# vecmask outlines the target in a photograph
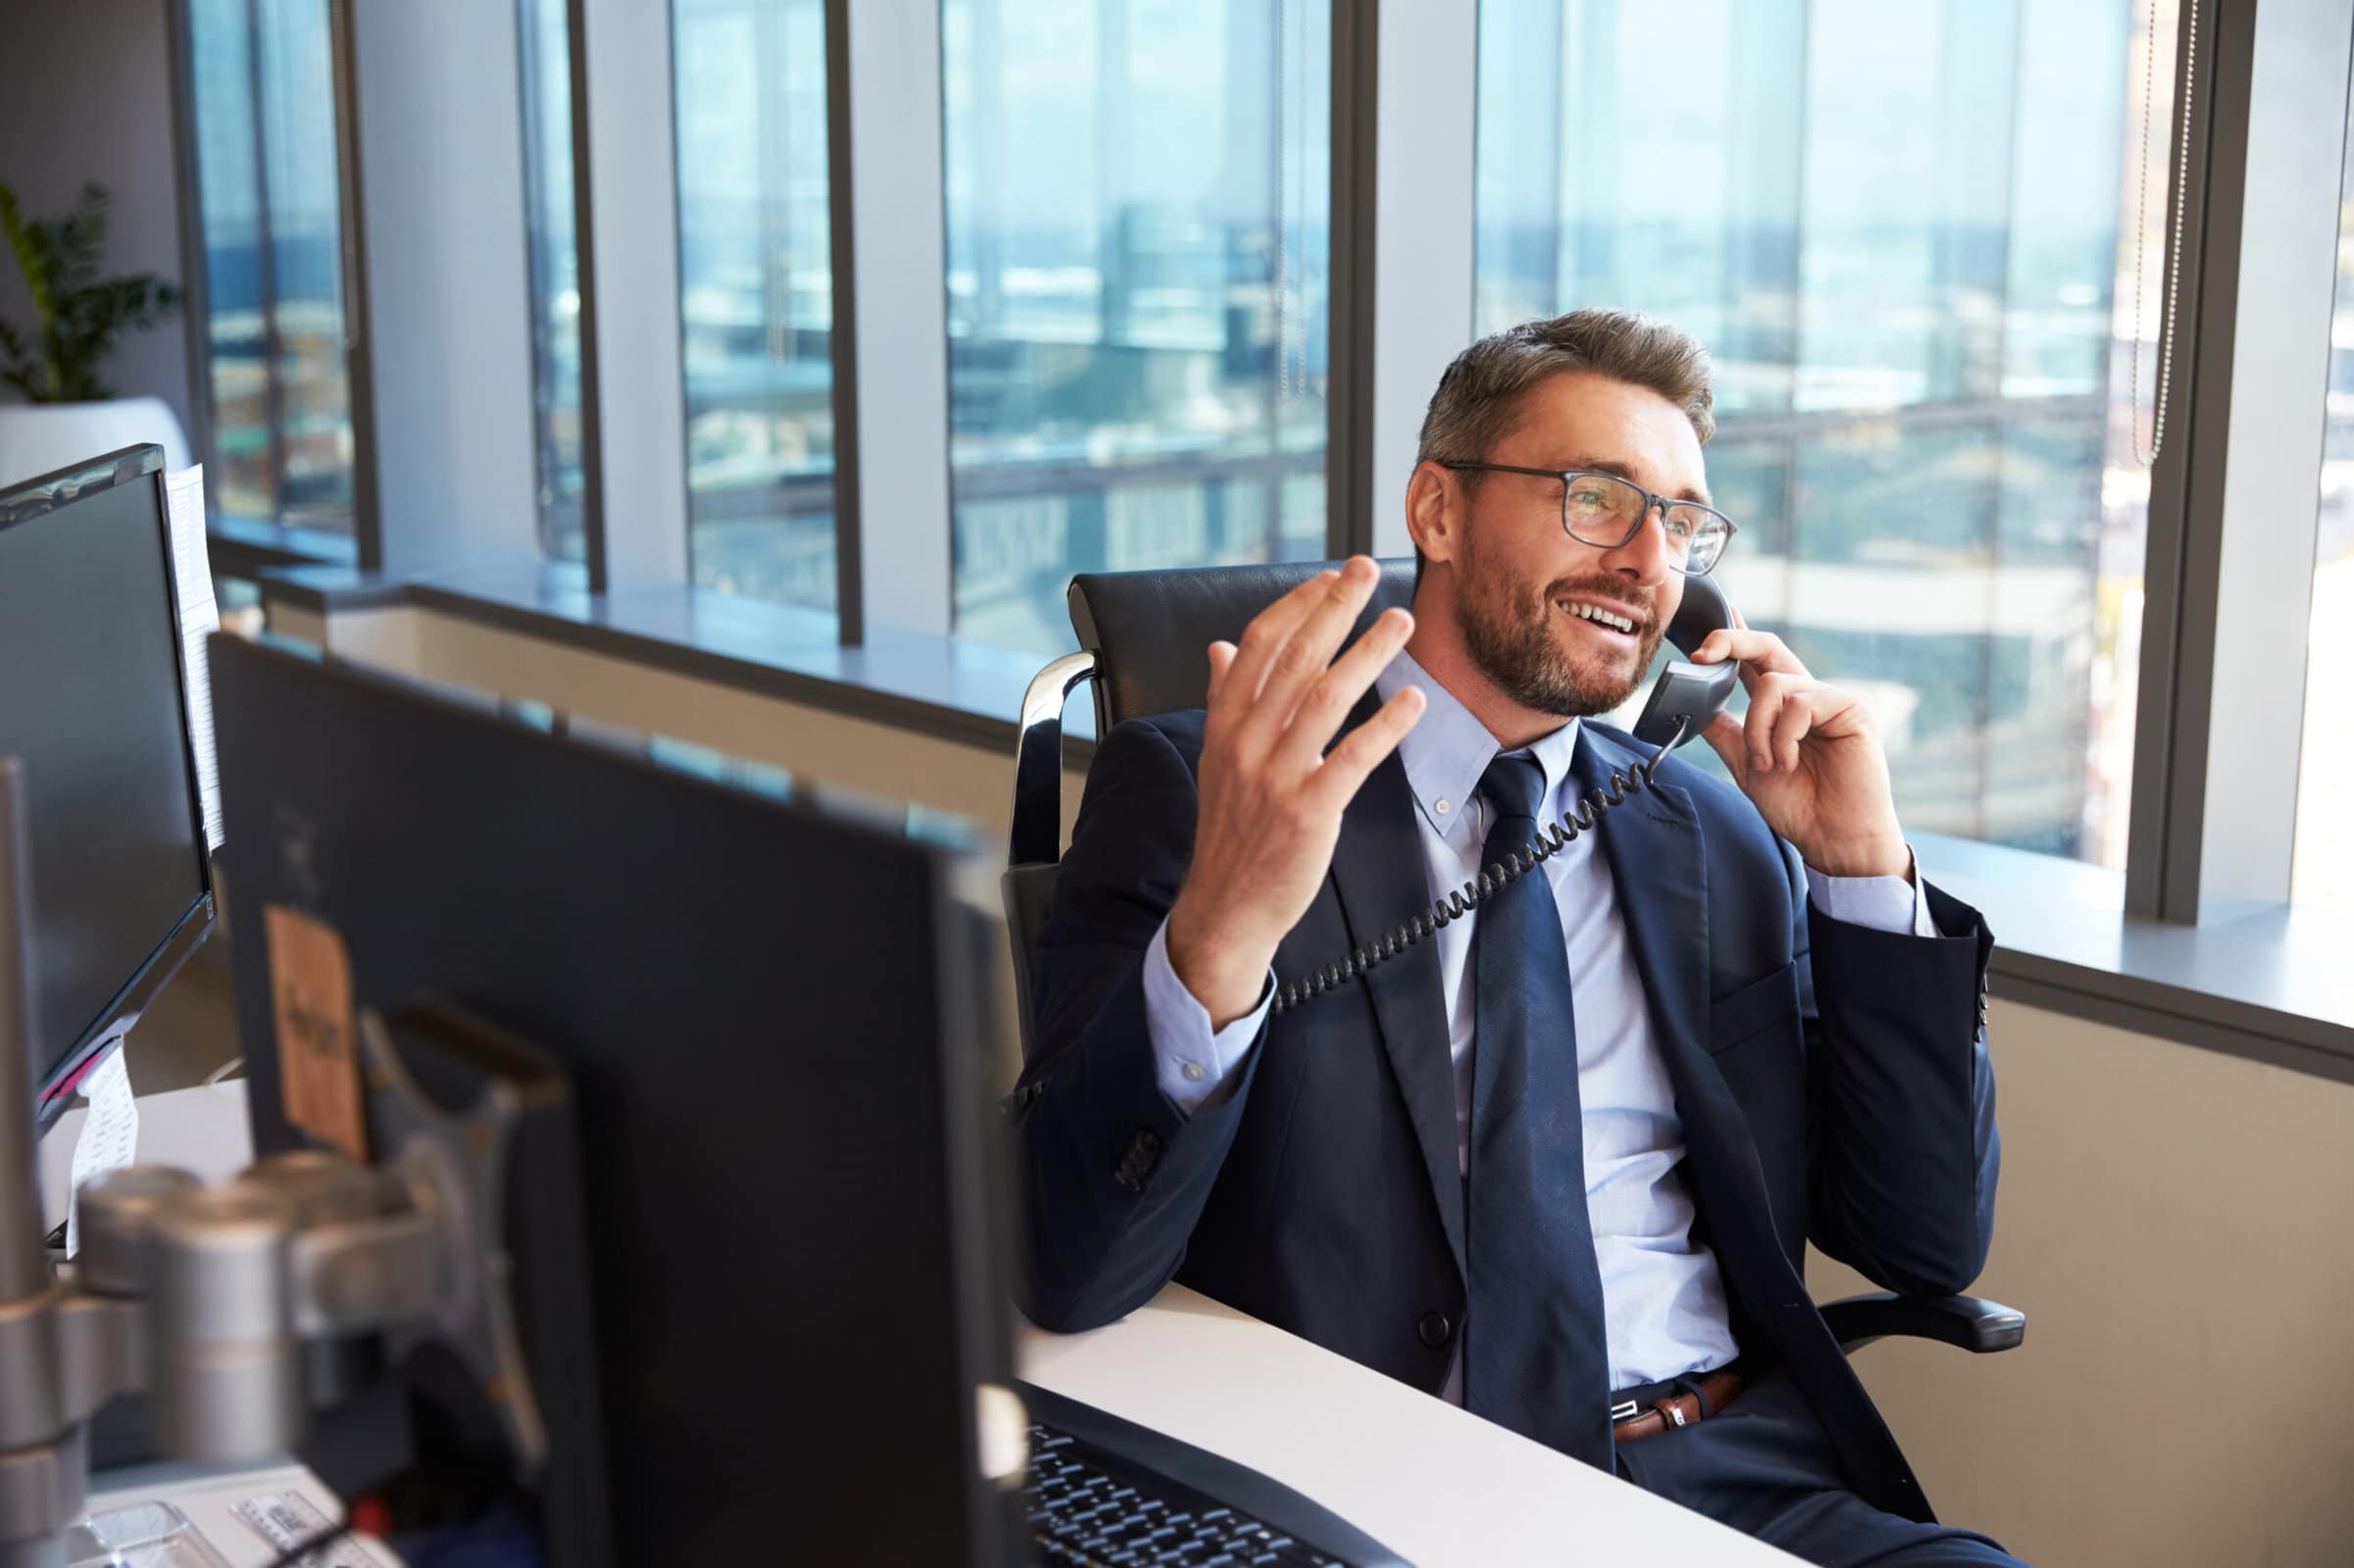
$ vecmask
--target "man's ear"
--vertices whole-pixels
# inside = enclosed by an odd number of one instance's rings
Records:
[[[1459,551],[1465,515],[1457,476],[1434,461],[1419,463],[1409,481],[1406,499],[1407,521],[1413,545],[1427,563],[1451,561]]]

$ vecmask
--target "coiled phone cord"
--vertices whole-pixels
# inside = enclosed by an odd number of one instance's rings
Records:
[[[1679,718],[1673,737],[1651,758],[1636,762],[1631,776],[1612,768],[1607,791],[1599,787],[1580,799],[1582,811],[1574,810],[1556,825],[1540,826],[1536,837],[1418,914],[1358,948],[1347,958],[1278,987],[1269,1014],[1274,1018],[1361,975],[1478,907],[1502,889],[1597,826],[1606,813],[1650,784],[1662,761],[1684,739],[1690,718]]]

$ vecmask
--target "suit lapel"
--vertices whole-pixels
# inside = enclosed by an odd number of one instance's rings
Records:
[[[1390,1064],[1407,1107],[1449,1244],[1460,1269],[1464,1255],[1462,1198],[1450,1038],[1436,943],[1425,940],[1373,967],[1364,977]],[[1332,879],[1353,947],[1364,944],[1428,908],[1429,899],[1414,804],[1402,760],[1394,752],[1369,777],[1344,815],[1332,865]],[[1349,729],[1373,711],[1361,706]]]

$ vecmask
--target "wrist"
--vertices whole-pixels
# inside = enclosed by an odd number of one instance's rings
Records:
[[[1824,845],[1800,846],[1804,864],[1825,877],[1845,878],[1900,877],[1911,883],[1914,857],[1902,835],[1887,835],[1866,840]]]
[[[1260,951],[1256,945],[1220,930],[1216,922],[1196,919],[1182,897],[1168,917],[1164,946],[1172,973],[1209,1016],[1214,1031],[1251,1012],[1260,999],[1273,950]]]

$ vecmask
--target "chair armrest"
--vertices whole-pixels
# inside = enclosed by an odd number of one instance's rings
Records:
[[[1980,1354],[2010,1349],[2022,1342],[2025,1327],[2024,1313],[2001,1304],[1969,1295],[1902,1296],[1887,1291],[1851,1296],[1822,1306],[1821,1313],[1845,1352],[1851,1352],[1882,1337],[1929,1338]]]

